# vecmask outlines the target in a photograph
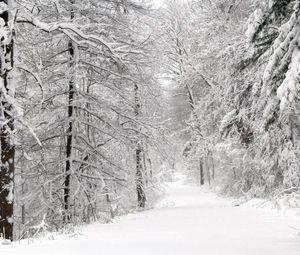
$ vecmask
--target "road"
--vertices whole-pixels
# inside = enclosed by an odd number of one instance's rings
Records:
[[[11,245],[0,245],[0,255],[42,255],[46,254],[57,255],[191,255],[300,255],[300,218],[284,216],[276,211],[236,207],[232,201],[220,198],[204,189],[185,185],[181,176],[177,174],[177,181],[168,184],[166,195],[153,209],[121,217],[109,224],[95,224],[82,228],[77,234],[56,236],[51,240],[45,238],[32,242],[25,241]]]

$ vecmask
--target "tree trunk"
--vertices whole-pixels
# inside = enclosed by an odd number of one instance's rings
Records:
[[[146,157],[147,157],[146,153],[147,155],[146,145],[146,141],[143,141],[142,144],[142,149],[143,147],[142,154],[142,164],[144,176],[145,186],[148,187],[149,183],[148,169],[147,164]]]
[[[203,161],[204,160],[200,159],[199,169],[199,173],[200,185],[204,185],[204,174],[203,165]]]
[[[4,117],[6,121],[8,121],[6,125],[2,126],[0,133],[1,139],[1,161],[0,184],[0,232],[3,238],[6,239],[13,240],[13,202],[14,180],[14,172],[15,168],[14,163],[15,152],[15,148],[11,139],[10,134],[14,129],[13,123],[13,119],[10,114],[7,114],[6,111],[10,111],[11,106],[7,106],[7,102],[2,101],[1,104],[2,108],[5,112],[4,113]]]
[[[8,40],[1,40],[0,46],[1,46],[0,52],[1,56],[0,64],[1,68],[0,81],[3,87],[2,91],[0,92],[1,100],[0,104],[1,110],[1,117],[2,121],[0,131],[1,153],[0,189],[0,234],[4,239],[13,240],[13,209],[14,201],[13,200],[14,190],[15,154],[15,148],[13,139],[14,127],[13,106],[8,99],[8,97],[14,97],[14,90],[13,77],[10,76],[14,65],[14,39],[13,41],[14,31],[8,26],[12,25],[10,21],[15,19],[10,11],[5,11],[0,14],[5,23],[3,31]],[[12,2],[8,0],[8,8],[12,7]]]
[[[142,151],[141,140],[138,133],[137,132],[136,152],[136,156],[135,154],[136,160],[136,185],[137,195],[138,207],[140,208],[144,208],[145,206],[146,200],[146,196],[144,191],[143,176],[142,157]],[[136,83],[134,88],[135,96],[135,114],[137,118],[140,114],[140,110],[139,93],[139,88],[137,84]]]
[[[68,127],[67,132],[66,155],[65,175],[64,188],[64,211],[65,209],[64,216],[64,222],[69,223],[71,219],[70,210],[70,188],[72,160],[73,138],[73,124],[74,124],[72,119],[74,114],[74,105],[73,105],[75,93],[75,74],[74,76],[75,70],[75,49],[74,45],[72,41],[70,41],[68,47],[69,47],[70,69],[70,75],[68,93]],[[72,9],[71,14],[71,20],[75,19],[74,18],[74,12]],[[75,4],[75,0],[70,0],[70,4]]]
[[[143,180],[142,165],[142,159],[141,154],[142,152],[140,144],[137,145],[136,154],[136,183],[137,191],[138,207],[143,208],[145,207],[146,198],[144,190]]]

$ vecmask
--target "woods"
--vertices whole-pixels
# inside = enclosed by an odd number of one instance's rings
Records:
[[[0,93],[1,109],[0,128],[1,158],[0,183],[0,235],[3,239],[12,240],[34,237],[42,231],[56,231],[69,227],[97,221],[110,222],[112,218],[139,210],[150,208],[163,191],[162,182],[170,177],[175,169],[184,170],[190,183],[217,188],[222,194],[249,199],[254,197],[273,198],[283,195],[290,195],[299,190],[300,171],[299,150],[300,142],[299,123],[299,30],[299,1],[265,0],[260,1],[226,0],[169,0],[165,1],[103,0],[8,0],[0,2]]]
[[[13,223],[15,239],[30,237],[40,230],[36,226],[50,230],[60,229],[66,224],[75,224],[103,219],[108,220],[113,215],[126,213],[136,206],[145,207],[147,191],[154,190],[155,182],[146,171],[146,166],[150,160],[149,153],[156,154],[153,145],[160,147],[158,140],[159,133],[154,116],[156,109],[152,106],[159,88],[150,75],[155,66],[151,59],[150,39],[147,31],[141,32],[141,26],[137,23],[147,25],[142,19],[148,13],[144,7],[131,2],[107,1],[71,1],[2,1],[2,49],[1,58],[2,78],[1,100],[2,104],[1,133],[1,235],[6,239],[13,239]],[[153,158],[150,163],[154,166],[160,162]],[[146,112],[150,103],[154,112]]]
[[[173,97],[185,101],[185,105],[176,107],[174,114],[181,118],[180,131],[174,131],[171,140],[175,143],[180,143],[182,148],[177,151],[177,163],[180,168],[186,168],[192,182],[217,187],[222,193],[248,200],[254,197],[275,198],[285,195],[292,197],[299,188],[298,133],[298,66],[298,1],[206,1],[168,1],[161,15],[163,21],[159,21],[164,32],[164,47],[162,51],[165,57],[162,73],[168,84],[168,89],[173,87]],[[179,105],[178,100],[169,103]],[[183,164],[179,162],[178,158],[183,159]],[[175,116],[173,123],[178,122]]]

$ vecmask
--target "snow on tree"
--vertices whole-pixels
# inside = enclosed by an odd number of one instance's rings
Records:
[[[293,50],[293,54],[291,58],[291,62],[285,78],[282,83],[277,90],[277,96],[279,97],[280,101],[280,108],[282,112],[287,105],[288,104],[293,103],[297,97],[297,95],[300,89],[300,72],[299,68],[300,60],[300,51],[298,47]]]
[[[118,0],[72,0],[14,1],[0,1],[0,97],[1,113],[0,232],[1,237],[9,240],[34,236],[45,230],[57,230],[66,226],[97,221],[109,222],[114,216],[149,207],[158,192],[157,184],[174,170],[177,164],[186,169],[190,179],[199,184],[219,185],[225,193],[243,196],[271,196],[286,189],[298,190],[300,177],[299,166],[300,131],[299,104],[299,67],[300,61],[299,38],[299,2],[294,0],[251,1],[217,0],[167,1],[157,9],[149,9],[144,1]]]
[[[48,0],[37,3],[24,0],[16,3],[14,10],[18,10],[13,22],[1,24],[1,35],[3,35],[3,50],[8,52],[7,45],[14,34],[10,32],[15,28],[19,35],[15,39],[19,54],[13,62],[18,73],[9,68],[11,61],[2,60],[3,73],[7,72],[15,80],[16,100],[13,87],[8,88],[3,75],[1,99],[9,109],[3,113],[9,120],[3,122],[2,149],[13,137],[12,151],[16,153],[16,159],[9,159],[9,168],[11,172],[16,161],[17,167],[15,173],[16,185],[12,185],[13,175],[7,175],[3,164],[1,188],[8,192],[2,192],[1,201],[7,204],[8,210],[2,212],[8,214],[7,221],[0,221],[11,226],[6,232],[6,239],[12,239],[12,211],[14,206],[14,223],[21,232],[15,231],[18,238],[32,235],[36,232],[40,222],[47,222],[48,228],[59,228],[64,224],[84,222],[101,219],[107,221],[116,214],[121,214],[135,206],[145,207],[145,194],[140,200],[141,192],[154,192],[153,167],[157,160],[160,134],[159,129],[154,123],[156,118],[150,109],[157,111],[158,106],[154,106],[156,84],[152,74],[155,66],[150,48],[152,41],[149,36],[150,32],[143,18],[147,12],[143,6],[130,1],[61,1]],[[137,117],[135,109],[135,83],[139,89],[140,110]],[[140,147],[138,157],[134,157],[137,151],[136,144],[138,136]],[[14,205],[11,202],[15,193]],[[2,3],[5,11],[6,3]],[[15,123],[14,115],[18,115]]]
[[[278,189],[283,189],[297,183],[299,173],[294,169],[298,163],[295,159],[295,153],[298,147],[299,134],[295,130],[299,120],[296,114],[297,82],[298,71],[296,67],[298,62],[298,24],[298,18],[299,6],[297,1],[261,1],[256,4],[256,8],[248,21],[248,28],[246,32],[246,37],[243,42],[247,42],[246,47],[240,45],[240,56],[241,60],[236,66],[237,70],[235,74],[238,78],[238,85],[244,87],[238,95],[233,97],[238,104],[231,103],[227,116],[235,109],[239,113],[233,118],[237,121],[243,120],[237,127],[237,132],[246,134],[249,127],[252,134],[245,151],[245,155],[242,161],[244,166],[245,172],[239,177],[241,181],[247,180],[246,185],[248,192],[256,190],[255,194],[269,194]],[[291,152],[289,157],[284,156],[287,151]],[[248,178],[252,175],[258,178]],[[288,176],[293,176],[294,181]],[[235,90],[229,90],[230,94]],[[235,127],[234,124],[228,127]],[[257,148],[257,144],[262,145]]]
[[[6,2],[7,6],[5,6],[6,10],[1,9],[0,20],[0,65],[1,69],[0,82],[0,91],[1,117],[0,126],[1,148],[0,187],[0,236],[4,238],[4,239],[13,240],[13,220],[14,198],[14,185],[15,163],[15,147],[16,143],[14,135],[15,131],[14,124],[14,120],[17,114],[15,99],[15,92],[16,86],[14,77],[15,71],[14,65],[15,57],[14,45],[15,29],[14,27],[16,11],[14,9],[14,1],[10,0]]]

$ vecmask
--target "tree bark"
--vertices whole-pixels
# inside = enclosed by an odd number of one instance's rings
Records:
[[[68,104],[69,102],[68,111],[68,118],[69,120],[67,132],[66,156],[65,176],[64,189],[64,199],[65,219],[65,223],[69,221],[70,220],[69,209],[70,188],[71,168],[71,162],[73,138],[73,122],[71,118],[73,117],[73,113],[74,109],[72,103],[73,105],[74,95],[74,86],[73,81],[70,80],[69,85],[69,93]]]
[[[137,191],[138,207],[140,208],[144,208],[145,206],[146,198],[144,190],[143,180],[142,165],[142,159],[141,154],[142,152],[140,144],[138,143],[136,151],[136,185]]]
[[[144,190],[143,172],[142,159],[142,151],[141,140],[138,133],[137,133],[136,151],[135,155],[136,159],[136,187],[137,195],[138,207],[140,208],[144,208],[145,206],[146,200],[146,196]],[[136,83],[134,88],[135,96],[135,114],[137,118],[140,114],[140,107],[139,92],[139,88],[137,84]]]
[[[70,75],[68,91],[68,127],[67,132],[66,155],[65,175],[64,188],[64,223],[69,223],[71,219],[70,210],[70,190],[72,159],[73,137],[73,128],[74,128],[72,119],[74,114],[74,105],[73,105],[75,93],[75,79],[74,75],[75,61],[75,48],[73,42],[69,40],[69,46],[68,44],[69,49],[70,67]],[[71,20],[75,19],[74,18],[74,12],[72,9],[71,14]],[[75,0],[70,0],[70,4],[75,4]]]
[[[6,111],[10,111],[11,107],[7,103],[2,101],[1,106],[3,107],[5,120],[8,121],[6,125],[2,126],[0,133],[1,147],[1,161],[0,184],[0,233],[4,239],[13,240],[13,202],[14,180],[14,172],[15,168],[14,163],[15,159],[15,148],[11,140],[11,136],[10,132],[14,130],[13,119],[10,114],[7,114]]]
[[[203,165],[203,161],[204,160],[200,159],[199,166],[199,173],[200,185],[204,185],[204,174]]]
[[[4,239],[13,240],[13,211],[14,201],[13,197],[14,193],[14,183],[15,161],[15,148],[13,139],[14,127],[13,106],[8,99],[8,97],[14,97],[14,84],[11,76],[11,72],[14,66],[14,39],[13,41],[14,31],[8,26],[12,23],[9,21],[14,20],[12,13],[9,11],[5,11],[0,14],[5,23],[4,28],[10,31],[5,33],[9,40],[1,40],[0,44],[1,58],[0,62],[1,68],[0,81],[3,85],[3,89],[0,93],[1,100],[0,104],[1,110],[1,126],[0,131],[1,153],[0,189],[0,234]],[[8,7],[12,4],[9,0]]]

